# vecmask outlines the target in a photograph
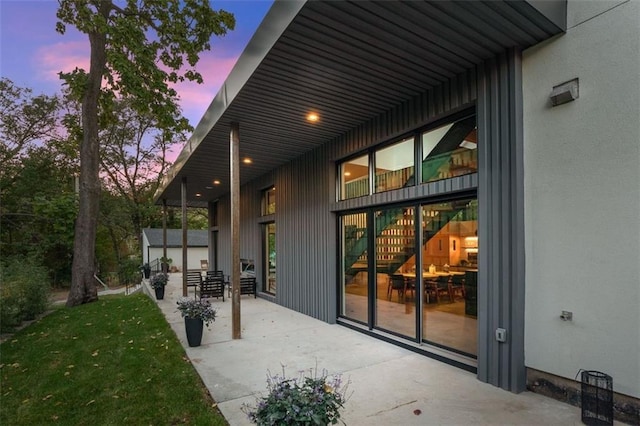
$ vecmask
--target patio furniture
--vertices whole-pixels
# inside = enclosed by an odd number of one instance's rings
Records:
[[[200,286],[201,282],[202,284],[202,279],[201,270],[187,270],[186,273],[187,289],[192,286],[194,289],[194,296],[195,298],[195,293]]]
[[[200,284],[198,294],[200,299],[206,298],[213,297],[217,298],[222,297],[222,301],[224,302],[224,296],[225,284],[223,276],[213,275],[208,275]]]
[[[241,295],[246,294],[248,295],[253,294],[255,299],[257,297],[256,290],[257,285],[256,284],[256,278],[254,277],[241,277],[240,280],[240,293]]]

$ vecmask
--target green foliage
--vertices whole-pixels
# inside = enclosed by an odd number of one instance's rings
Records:
[[[340,375],[328,376],[325,370],[319,376],[317,370],[312,370],[313,375],[305,375],[306,371],[299,372],[299,378],[285,378],[284,366],[282,376],[268,374],[267,379],[268,395],[258,400],[257,407],[254,408],[245,404],[243,410],[252,422],[262,426],[299,425],[314,425],[323,426],[337,423],[341,416],[340,411],[346,400],[346,386],[342,387],[342,380]]]
[[[19,170],[17,166],[29,150],[33,148],[36,141],[48,141],[58,139],[57,128],[57,115],[59,108],[59,99],[55,96],[33,95],[31,89],[18,87],[10,79],[0,78],[0,138],[1,142],[0,147],[0,179],[3,188],[12,181],[12,179]]]
[[[64,114],[64,105],[60,97],[34,96],[30,89],[17,87],[9,79],[0,79],[0,165],[0,188],[2,200],[0,207],[0,256],[35,256],[46,269],[55,285],[69,281],[72,251],[73,227],[77,209],[73,177],[77,172],[77,142],[65,138],[59,121]]]
[[[75,233],[72,288],[67,303],[70,307],[93,300],[97,297],[88,281],[95,266],[92,256],[81,256],[83,250],[94,251],[98,226],[95,219],[99,204],[100,192],[98,167],[100,151],[99,129],[118,121],[116,98],[126,100],[129,107],[143,117],[152,117],[164,140],[171,141],[174,135],[192,129],[187,120],[181,116],[177,100],[177,92],[168,84],[186,80],[201,82],[203,77],[195,70],[201,52],[210,49],[211,34],[224,35],[236,25],[232,15],[222,10],[214,11],[209,0],[193,0],[154,2],[130,0],[125,3],[109,1],[59,0],[57,31],[64,34],[67,24],[88,35],[90,42],[90,71],[77,69],[70,73],[60,73],[72,97],[82,102],[82,141],[81,146],[80,201],[76,229],[83,231]]]
[[[156,117],[161,128],[181,130],[191,129],[187,120],[180,116],[176,100],[177,92],[168,84],[187,80],[202,82],[202,76],[195,68],[201,52],[210,49],[211,34],[221,36],[235,27],[234,16],[226,11],[212,9],[209,1],[199,0],[156,2],[128,1],[125,6],[115,2],[93,2],[73,0],[61,0],[57,14],[58,20],[57,31],[64,34],[67,25],[75,26],[80,32],[105,37],[106,68],[100,71],[107,83],[103,88],[100,98],[103,113],[112,108],[117,93],[119,97],[131,99],[133,109],[146,115]],[[70,73],[60,73],[62,77],[79,99],[84,95],[83,91],[90,76],[83,69],[77,69]]]
[[[205,425],[226,425],[226,421],[213,407],[213,403],[196,372],[185,356],[184,350],[154,302],[144,295],[127,296],[105,296],[95,303],[87,304],[73,309],[61,308],[19,332],[0,346],[3,361],[0,370],[2,386],[2,402],[0,406],[0,424],[17,426],[58,424],[65,425],[86,425],[91,424],[114,425],[165,425],[182,424]]]
[[[120,267],[118,277],[119,275],[120,284],[133,284],[140,281],[141,277],[140,270],[141,259],[138,257],[129,257],[122,260],[119,265]]]
[[[47,310],[50,291],[49,279],[45,268],[41,266],[32,258],[12,257],[0,262],[0,329],[4,332],[9,331],[21,324],[22,320],[30,320]]]
[[[187,219],[188,229],[208,229],[208,211],[204,208],[189,208],[187,211]],[[167,228],[172,229],[180,229],[182,226],[182,214],[180,209],[168,208],[167,217]],[[161,217],[156,225],[151,227],[162,227]]]

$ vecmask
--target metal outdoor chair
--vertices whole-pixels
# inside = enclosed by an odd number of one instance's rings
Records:
[[[187,270],[186,273],[187,289],[192,286],[194,289],[194,297],[196,292],[202,282],[202,279],[201,270]]]
[[[200,299],[213,297],[217,298],[222,297],[222,301],[224,302],[224,295],[225,285],[223,276],[212,275],[208,276],[201,282],[198,293]]]

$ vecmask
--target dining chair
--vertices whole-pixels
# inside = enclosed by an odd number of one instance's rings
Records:
[[[428,278],[424,280],[425,296],[425,302],[428,303],[432,303],[432,301],[438,302],[437,287],[437,282],[432,279]]]
[[[448,297],[451,304],[453,301],[453,294],[450,283],[450,275],[442,275],[437,277],[436,282],[437,286],[436,291],[436,298],[438,303],[440,303],[440,299],[443,294]]]
[[[406,298],[408,293],[411,292],[411,296],[412,298],[411,300],[415,299],[415,292],[416,288],[415,283],[415,278],[407,277],[403,277],[404,281],[403,293],[406,303]]]
[[[458,293],[464,300],[465,296],[465,280],[464,275],[458,275],[456,274],[451,277],[451,284],[452,296],[455,297]]]
[[[398,293],[398,299],[400,300],[404,293],[405,286],[404,277],[401,275],[393,274],[388,275],[388,283],[387,296],[388,300],[392,300],[393,292],[395,289]]]

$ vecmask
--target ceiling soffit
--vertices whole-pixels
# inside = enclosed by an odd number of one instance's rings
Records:
[[[241,164],[241,184],[247,183],[352,129],[362,123],[425,91],[444,83],[452,77],[512,47],[526,48],[563,31],[535,7],[537,2],[515,1],[450,1],[308,2],[300,1],[275,3],[165,179],[155,198],[158,202],[165,198],[168,205],[180,205],[182,177],[186,177],[188,205],[203,206],[229,192],[229,131],[231,122],[238,122],[240,127],[240,156],[253,159],[250,165]],[[309,111],[317,111],[321,120],[310,124],[305,118]],[[559,15],[566,1],[558,1],[554,11]],[[544,2],[547,15],[549,2]]]

